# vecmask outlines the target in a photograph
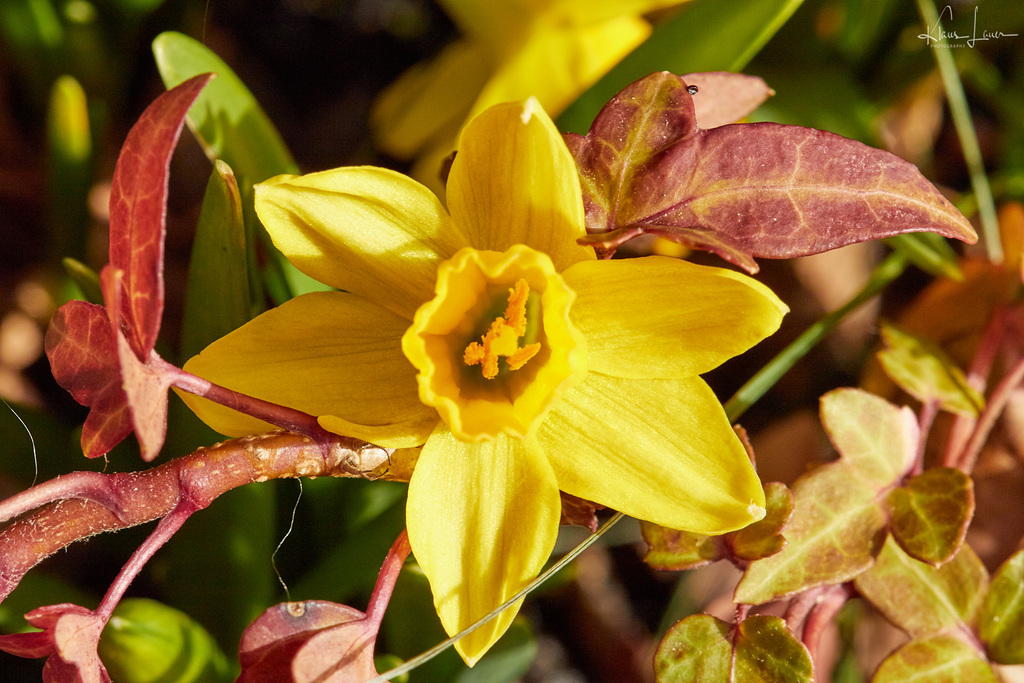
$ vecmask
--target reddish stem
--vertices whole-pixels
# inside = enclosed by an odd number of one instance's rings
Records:
[[[172,379],[172,384],[179,389],[207,399],[269,423],[282,429],[306,435],[316,441],[323,449],[335,436],[321,427],[316,417],[307,413],[233,391],[185,371],[154,355],[150,363],[159,365],[160,369]]]
[[[968,475],[972,472],[982,448],[997,420],[1011,398],[1013,390],[1024,380],[1024,356],[1014,364],[1010,371],[999,383],[993,391],[984,409],[979,417],[974,429],[956,464],[958,468]]]
[[[783,616],[789,630],[795,635],[801,634],[805,626],[805,621],[809,613],[821,596],[825,589],[821,587],[809,589],[795,596],[791,599]]]
[[[177,532],[188,518],[199,508],[188,502],[181,502],[159,522],[156,528],[136,550],[114,580],[95,613],[105,622],[109,620],[115,608],[134,579],[156,552],[162,546]]]
[[[398,577],[405,562],[411,551],[411,547],[408,540],[407,530],[403,530],[391,547],[383,563],[376,583],[370,598],[366,612],[367,616],[367,623],[372,626],[375,633],[379,630],[380,623],[391,597]]]
[[[981,338],[970,367],[967,377],[968,384],[983,395],[987,385],[987,379],[991,373],[997,351],[1002,344],[1006,330],[1006,311],[1000,308],[995,310]],[[977,422],[977,418],[957,413],[950,430],[941,464],[946,467],[954,467],[968,440]]]
[[[911,477],[919,474],[923,471],[925,448],[927,442],[927,438],[939,408],[939,401],[933,398],[922,405],[919,417],[919,435],[917,453],[914,463],[909,473]]]
[[[741,603],[736,605],[736,613],[734,621],[736,625],[740,624],[744,620],[746,619],[752,609],[752,605],[748,604]]]
[[[812,662],[817,662],[821,637],[826,627],[852,595],[852,589],[848,583],[829,587],[820,592],[804,623],[803,636],[803,641],[809,652]]]
[[[225,491],[249,483],[276,478],[307,476],[331,476],[377,478],[387,465],[391,451],[336,435],[326,451],[307,436],[291,433],[271,433],[227,441],[145,471],[113,474],[77,473],[51,480],[0,504],[0,512],[13,516],[42,505],[46,506],[0,529],[0,602],[18,585],[22,576],[43,559],[74,542],[104,531],[120,530],[189,509],[202,509]],[[166,540],[161,534],[176,529],[174,520],[152,534],[148,554]]]

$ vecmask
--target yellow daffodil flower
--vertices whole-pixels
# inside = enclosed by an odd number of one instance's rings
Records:
[[[447,211],[430,190],[406,176],[381,168],[353,167],[273,180],[256,186],[256,209],[276,244],[299,269],[341,291],[310,293],[271,310],[208,347],[185,368],[227,387],[317,415],[323,428],[391,448],[422,447],[408,486],[407,523],[412,550],[430,582],[440,619],[449,633],[457,633],[514,595],[538,574],[553,548],[560,518],[560,490],[671,528],[718,534],[746,526],[765,514],[762,486],[714,394],[699,376],[775,331],[786,308],[767,287],[744,275],[660,256],[603,261],[575,241],[585,234],[581,190],[573,159],[550,119],[535,100],[493,107],[467,125],[448,181]],[[267,428],[264,423],[195,397],[186,397],[193,409],[222,434],[241,435]],[[473,664],[506,630],[517,610],[511,609],[456,644],[466,662]]]
[[[439,0],[465,37],[449,45],[433,61],[412,67],[380,95],[371,118],[382,149],[401,160],[418,160],[412,174],[440,194],[439,172],[442,160],[454,150],[460,128],[473,116],[498,103],[536,98],[555,117],[650,35],[651,27],[641,14],[681,3],[685,0],[502,0],[483,2],[479,0]]]

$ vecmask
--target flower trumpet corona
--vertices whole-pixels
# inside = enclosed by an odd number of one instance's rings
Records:
[[[560,490],[671,528],[715,535],[746,526],[765,514],[760,481],[716,397],[699,376],[775,331],[787,309],[769,289],[743,274],[658,256],[624,260],[597,260],[592,250],[576,243],[585,233],[581,191],[574,162],[548,115],[534,100],[490,108],[467,125],[448,180],[448,212],[430,190],[398,172],[359,166],[273,180],[257,186],[256,209],[277,245],[299,269],[341,291],[306,294],[262,315],[209,347],[187,364],[185,369],[236,390],[315,414],[325,429],[392,448],[421,447],[409,484],[407,523],[412,550],[430,582],[437,610],[448,633],[456,634],[514,595],[538,574],[553,548],[560,516]],[[190,407],[219,432],[235,435],[260,431],[265,423],[189,395]],[[511,609],[456,643],[465,661],[473,664],[505,631],[517,611]]]

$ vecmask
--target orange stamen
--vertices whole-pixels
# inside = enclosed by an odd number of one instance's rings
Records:
[[[498,374],[498,357],[505,356],[509,370],[519,370],[540,350],[540,343],[531,344],[520,349],[518,339],[527,332],[526,307],[529,294],[529,286],[525,279],[519,279],[509,291],[508,303],[504,315],[496,318],[491,324],[488,330],[481,338],[481,342],[471,342],[464,351],[463,360],[467,366],[481,364],[482,374],[486,379],[494,379]]]

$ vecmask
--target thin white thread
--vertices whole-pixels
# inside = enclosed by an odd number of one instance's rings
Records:
[[[503,604],[475,623],[450,638],[396,667],[378,675],[366,683],[383,683],[414,669],[453,645],[458,640],[495,618],[503,611],[535,589],[596,541],[624,517],[623,513],[617,512],[596,531],[585,539],[564,557]]]
[[[32,448],[34,471],[34,475],[31,486],[35,485],[38,479],[38,473],[39,475],[37,449],[33,434],[25,422],[9,403],[0,396],[0,401],[3,401],[4,404],[19,421],[29,436]]]
[[[288,528],[275,549],[271,556],[271,564],[278,581],[281,585],[284,591],[287,601],[291,603],[291,598],[290,591],[277,566],[276,562],[276,558],[281,548],[292,532],[294,528],[297,512],[303,493],[303,483],[301,479],[296,478],[299,487],[299,491],[292,512]]]

